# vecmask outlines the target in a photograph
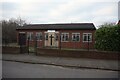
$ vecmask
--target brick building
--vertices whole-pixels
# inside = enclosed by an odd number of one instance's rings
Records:
[[[17,40],[20,45],[21,41],[26,45],[28,45],[28,41],[29,39],[29,44],[30,46],[34,46],[36,43],[38,48],[52,47],[63,48],[70,48],[83,49],[87,49],[88,47],[90,48],[94,48],[94,42],[95,44],[94,35],[96,29],[93,23],[67,23],[65,24],[31,24],[20,27],[19,27],[15,30],[17,30]]]

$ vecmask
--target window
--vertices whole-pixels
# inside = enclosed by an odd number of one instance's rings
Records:
[[[69,33],[62,33],[61,36],[61,41],[69,41]]]
[[[34,39],[33,32],[27,32],[27,41],[29,38],[30,41]]]
[[[42,40],[42,33],[40,32],[36,32],[36,36],[37,40]]]
[[[57,42],[58,38],[58,34],[55,34],[55,39]]]
[[[80,33],[72,33],[72,41],[80,41]]]
[[[89,42],[87,41],[91,42],[92,40],[92,33],[83,33],[83,42]]]
[[[46,33],[45,36],[45,40],[48,40],[48,33]]]

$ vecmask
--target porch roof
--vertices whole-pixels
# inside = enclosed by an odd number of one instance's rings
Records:
[[[93,23],[63,23],[65,24],[62,23],[60,24],[31,24],[20,27],[17,27],[16,30],[96,30],[96,29]]]

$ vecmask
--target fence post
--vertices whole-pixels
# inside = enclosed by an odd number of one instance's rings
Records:
[[[89,44],[90,38],[88,36],[88,52],[89,50]]]
[[[37,56],[37,36],[35,36],[35,53]]]
[[[89,50],[89,39],[88,41],[88,52]]]
[[[22,45],[20,45],[20,53],[22,53]]]
[[[60,33],[60,46],[59,47],[61,51],[61,31]]]
[[[29,53],[29,40],[30,38],[28,36],[28,42],[27,40],[28,46],[28,55]]]

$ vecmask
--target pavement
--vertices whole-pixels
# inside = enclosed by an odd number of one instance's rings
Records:
[[[94,69],[109,70],[116,71],[120,71],[120,68],[117,67],[119,67],[118,62],[118,60],[104,60],[96,59],[80,58],[74,58],[62,57],[58,57],[42,56],[38,56],[31,54],[27,55],[29,54],[3,54],[2,56],[2,60],[5,61],[10,61],[21,62],[25,63],[38,64],[52,65],[56,66],[60,66],[72,68],[81,68]]]

